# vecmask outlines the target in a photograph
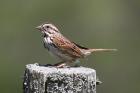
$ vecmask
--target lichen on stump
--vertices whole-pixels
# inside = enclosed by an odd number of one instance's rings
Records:
[[[26,69],[24,74],[23,89],[24,93],[96,93],[96,71],[94,69],[82,67],[78,67],[62,68],[51,67],[40,66],[36,64],[28,64],[27,66],[26,64]]]

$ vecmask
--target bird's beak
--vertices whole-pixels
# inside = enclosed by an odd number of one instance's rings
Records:
[[[41,26],[37,26],[36,29],[41,30]]]

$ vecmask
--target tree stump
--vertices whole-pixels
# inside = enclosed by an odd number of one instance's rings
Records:
[[[28,64],[27,66],[26,64],[26,69],[24,74],[23,89],[24,93],[96,93],[96,71],[94,69],[83,67],[79,67],[61,68],[51,67],[40,66],[37,64]]]

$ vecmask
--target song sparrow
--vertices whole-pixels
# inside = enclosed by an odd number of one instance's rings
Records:
[[[100,51],[116,51],[116,49],[93,49],[84,47],[77,44],[71,41],[62,35],[60,31],[57,28],[57,27],[50,23],[44,23],[37,27],[36,28],[40,30],[43,34],[44,47],[47,49],[48,49],[49,52],[57,57],[62,61],[56,65],[58,66],[56,67],[63,67],[68,62],[73,62],[81,58],[83,58],[89,55],[93,52]]]

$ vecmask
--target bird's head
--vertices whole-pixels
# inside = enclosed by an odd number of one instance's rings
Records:
[[[36,27],[36,28],[44,34],[46,34],[48,36],[52,34],[60,33],[56,26],[52,25],[54,24],[49,23],[45,23],[43,24],[42,24]]]

